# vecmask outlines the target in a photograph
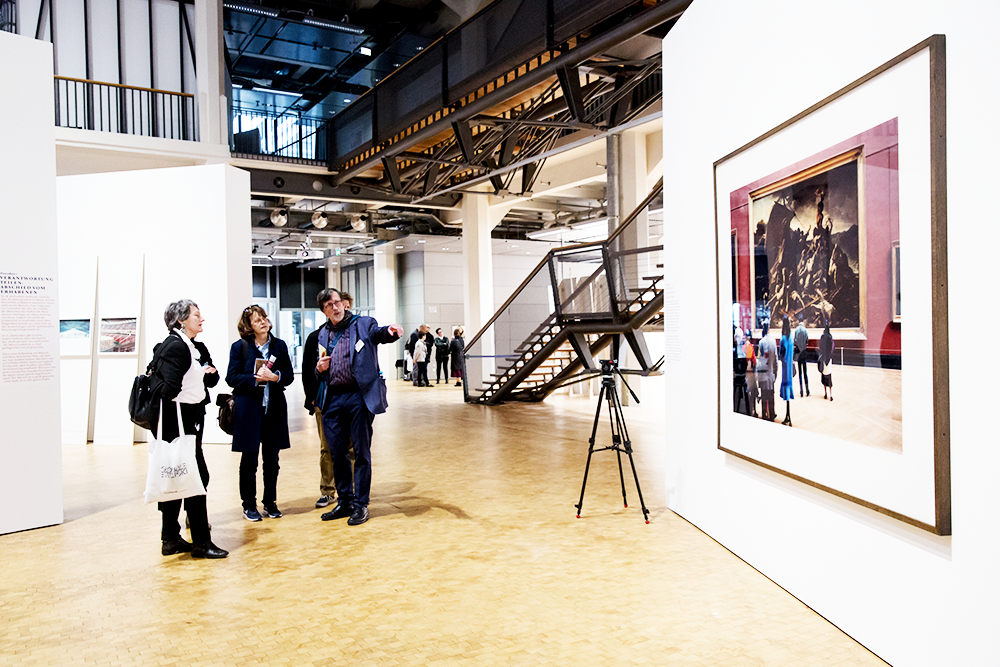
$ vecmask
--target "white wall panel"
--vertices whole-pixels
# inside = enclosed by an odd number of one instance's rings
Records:
[[[0,320],[6,325],[0,335],[0,401],[4,416],[0,439],[0,534],[55,524],[63,522],[58,329],[58,270],[56,248],[55,184],[56,180],[53,117],[52,55],[50,44],[0,31],[0,63],[17,63],[0,68],[0,87],[6,100],[31,100],[30,104],[0,103],[0,145],[4,156],[0,161],[0,202],[21,202],[30,209],[30,228],[22,215],[0,216],[0,273],[6,285],[19,276],[44,279],[44,286],[37,295],[12,297],[5,289],[0,293]],[[24,363],[11,361],[25,350],[21,343],[10,335],[14,326],[26,335],[35,369],[23,376]]]
[[[667,499],[669,506],[895,667],[995,664],[992,630],[1000,619],[994,600],[1000,591],[994,565],[1000,542],[994,519],[1000,496],[994,473],[1000,466],[1000,450],[994,430],[985,428],[993,400],[980,346],[968,344],[971,335],[998,329],[1000,315],[983,304],[981,286],[992,283],[1000,229],[982,222],[983,193],[991,191],[990,157],[1000,148],[1000,132],[993,116],[1000,94],[982,76],[1000,57],[1000,48],[990,28],[1000,19],[1000,6],[990,3],[939,4],[926,1],[875,0],[804,4],[793,0],[700,0],[692,5],[664,41],[664,86],[674,98],[691,102],[665,106],[662,123],[685,131],[665,134],[664,159],[665,280],[671,317],[662,343],[667,351],[666,375],[685,380],[665,382],[665,407],[671,435],[663,440],[668,452]],[[730,456],[717,449],[716,420],[717,383],[707,354],[678,354],[669,350],[704,350],[717,320],[715,210],[712,163],[920,42],[938,32],[947,38],[948,225],[951,391],[951,470],[953,537],[939,537]]]
[[[152,347],[167,334],[161,314],[168,303],[187,297],[197,302],[206,320],[204,333],[198,338],[208,346],[214,361],[224,377],[230,344],[237,338],[236,322],[243,307],[252,300],[251,268],[245,253],[250,244],[249,205],[249,174],[225,165],[60,177],[58,189],[61,248],[73,248],[77,252],[64,254],[60,264],[60,274],[71,275],[78,269],[76,256],[85,257],[94,250],[114,244],[115,253],[102,252],[101,271],[118,256],[120,269],[129,272],[127,257],[146,256],[139,352],[127,379],[129,389],[136,370],[144,367],[152,355]],[[98,400],[96,420],[113,419],[129,424],[124,404]],[[214,408],[209,407],[205,442],[230,441],[215,425]],[[116,200],[115,207],[92,207],[87,202]],[[228,391],[223,380],[213,394]],[[96,380],[103,387],[102,367]]]

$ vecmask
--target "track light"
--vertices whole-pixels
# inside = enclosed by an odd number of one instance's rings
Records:
[[[288,220],[288,210],[284,208],[275,208],[270,215],[270,222],[276,227],[282,227],[286,225]]]
[[[328,222],[328,217],[325,211],[317,211],[312,214],[311,219],[312,226],[317,229],[323,229],[327,226]]]

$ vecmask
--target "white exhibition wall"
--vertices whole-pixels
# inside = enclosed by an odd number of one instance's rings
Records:
[[[0,439],[0,534],[62,523],[62,464],[61,460],[58,301],[55,194],[56,175],[53,118],[52,45],[0,31],[0,62],[18,64],[0,69],[0,84],[5,100],[31,100],[31,104],[0,104],[0,199],[13,208],[0,221],[0,351],[0,401],[4,416]]]
[[[986,2],[942,4],[927,1],[873,0],[807,4],[794,0],[698,0],[664,39],[664,90],[685,103],[664,105],[663,126],[685,130],[664,134],[666,273],[665,374],[686,380],[667,383],[667,503],[674,510],[894,666],[996,664],[993,634],[1000,618],[994,602],[1000,590],[995,564],[1000,538],[995,526],[1000,490],[994,479],[1000,464],[997,436],[985,426],[993,401],[984,351],[1000,317],[985,305],[984,286],[991,284],[1000,230],[988,222],[989,158],[1000,145],[1000,133],[994,118],[999,95],[988,74],[1000,60],[1000,46],[991,30],[1000,18],[1000,6]],[[717,318],[715,196],[713,189],[713,163],[932,35],[947,36],[948,293],[950,314],[951,466],[953,537],[940,537],[724,453],[717,448],[716,357],[703,351],[715,340]]]
[[[79,356],[63,359],[63,368],[75,369],[66,373],[63,392],[76,398],[63,410],[65,442],[80,442],[79,432],[88,428],[94,444],[128,445],[144,439],[146,432],[132,427],[126,408],[132,380],[152,358],[152,347],[167,335],[162,316],[166,304],[187,297],[197,302],[207,322],[199,339],[207,345],[223,380],[212,394],[229,391],[224,380],[231,343],[237,338],[236,323],[243,308],[252,302],[251,267],[246,250],[250,247],[249,174],[226,164],[59,177],[57,190],[60,278],[73,284],[60,303],[61,319],[93,319],[95,333],[104,318],[137,318],[138,342],[135,353],[95,353],[90,360],[93,370],[78,368]],[[215,408],[208,406],[205,442],[231,442],[214,421]],[[82,396],[87,396],[88,412],[81,411]]]

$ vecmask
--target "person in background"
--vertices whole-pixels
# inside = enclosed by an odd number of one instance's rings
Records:
[[[809,335],[804,324],[804,318],[800,315],[798,321],[798,325],[794,333],[794,337],[795,359],[799,373],[800,397],[803,397],[803,390],[806,396],[810,396],[807,373],[807,351],[809,340]]]
[[[834,341],[830,329],[829,321],[826,321],[824,331],[820,339],[819,346],[819,351],[818,368],[821,375],[821,382],[824,388],[824,399],[828,398],[827,393],[829,389],[829,400],[833,401],[832,390],[832,358],[834,347]]]
[[[321,388],[325,436],[331,450],[338,501],[336,508],[321,515],[324,521],[348,517],[348,525],[358,525],[368,521],[371,481],[371,441],[374,416],[387,410],[385,382],[378,367],[377,345],[394,342],[402,336],[404,330],[397,324],[380,327],[374,318],[356,315],[345,310],[340,293],[328,287],[319,293],[317,301],[328,320],[318,335],[319,356],[313,370]],[[353,442],[355,457],[354,465],[348,457],[348,447]]]
[[[232,450],[241,453],[239,472],[239,486],[244,518],[254,522],[263,520],[256,507],[256,476],[258,457],[262,458],[264,490],[262,500],[263,512],[270,518],[279,518],[283,515],[276,505],[276,488],[279,469],[279,451],[290,447],[286,402],[283,390],[294,380],[294,372],[285,342],[271,334],[271,325],[266,312],[258,304],[244,308],[237,326],[240,337],[231,347],[226,381],[233,390],[234,402],[234,427]]]
[[[786,409],[786,414],[782,424],[792,426],[790,414],[790,403],[794,398],[794,382],[793,378],[794,368],[794,350],[791,340],[791,330],[787,315],[782,317],[782,328],[779,349],[779,355],[781,359],[781,375],[780,396],[785,401]]]
[[[429,366],[431,360],[432,354],[435,348],[435,336],[431,331],[429,325],[424,324],[425,330],[423,334],[423,338],[426,350],[426,361]],[[429,377],[426,377],[426,386],[430,386]]]
[[[437,328],[434,340],[434,346],[436,365],[436,384],[440,383],[442,375],[442,367],[444,371],[445,384],[448,385],[449,338],[444,336],[442,328]]]
[[[757,408],[759,393],[756,377],[757,373],[757,359],[754,345],[749,335],[747,334],[744,346],[744,356],[747,361],[747,374],[746,374],[748,389],[751,412],[751,417],[758,417]]]
[[[463,337],[464,331],[462,327],[455,327],[449,348],[451,357],[451,375],[456,378],[455,386],[460,387],[462,383],[464,365],[463,356],[465,343]]]
[[[207,389],[217,385],[219,376],[206,346],[194,338],[203,330],[204,320],[197,305],[192,300],[184,299],[169,304],[164,313],[168,336],[154,348],[153,376],[150,384],[152,396],[159,396],[162,431],[158,439],[169,442],[179,437],[182,427],[184,433],[196,435],[196,458],[200,476],[207,490],[209,474],[202,447],[205,407],[209,400]],[[219,559],[227,557],[229,553],[212,543],[205,494],[157,504],[161,515],[161,552],[164,556],[190,552],[194,558]],[[193,545],[181,537],[178,516],[183,503],[188,518]],[[181,425],[177,423],[177,409],[164,407],[171,402],[179,404]],[[152,433],[156,438],[159,422],[154,418]]]
[[[314,404],[320,384],[315,374],[311,369],[314,369],[319,358],[318,339],[322,325],[307,336],[303,349],[302,372],[302,381],[305,394],[305,407],[309,413],[315,417],[320,447],[320,496],[315,504],[315,508],[324,508],[336,499],[336,489],[334,479],[334,468],[323,425],[323,406]],[[354,300],[348,292],[342,292],[341,297],[345,310],[350,312]],[[353,462],[353,448],[350,455]]]
[[[404,347],[405,351],[409,353],[411,361],[414,358],[416,341],[422,338],[427,331],[427,325],[421,324],[413,331]],[[417,374],[417,370],[414,364],[414,367],[411,371],[411,379],[414,386],[418,386]]]
[[[425,387],[429,386],[429,382],[427,370],[428,361],[427,360],[427,348],[425,340],[421,337],[415,342],[414,357],[414,362],[416,366],[416,372],[417,376],[415,382],[415,386],[421,387]]]
[[[761,396],[761,418],[773,422],[775,419],[774,386],[777,367],[777,351],[774,340],[769,334],[769,325],[765,321],[762,325],[762,334],[758,346],[756,379]]]

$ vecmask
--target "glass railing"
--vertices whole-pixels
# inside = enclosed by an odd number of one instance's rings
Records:
[[[181,140],[197,140],[197,127],[193,95],[110,83],[55,76],[55,126]]]
[[[536,395],[569,381],[572,374],[583,370],[569,338],[576,332],[596,345],[607,342],[593,338],[602,334],[620,333],[630,326],[642,327],[659,309],[663,270],[662,222],[658,218],[662,205],[662,180],[647,198],[606,241],[554,249],[541,262],[483,328],[468,343],[465,349],[466,401],[494,401],[515,392],[521,384]]]
[[[231,112],[232,134],[231,151],[235,156],[278,161],[302,163],[325,162],[327,153],[326,138],[327,121],[286,113],[275,113],[237,108]]]

